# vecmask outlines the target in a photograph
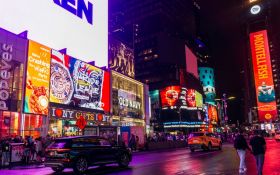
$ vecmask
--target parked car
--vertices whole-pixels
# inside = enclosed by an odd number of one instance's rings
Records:
[[[197,149],[209,150],[213,150],[211,149],[214,148],[214,147],[219,149],[220,151],[222,148],[222,142],[220,138],[212,133],[206,132],[194,132],[189,135],[188,141],[188,145],[191,151],[192,152],[193,152]]]
[[[278,131],[276,132],[274,137],[276,141],[280,141],[280,131]]]
[[[116,163],[122,167],[127,167],[132,159],[132,154],[130,149],[124,146],[119,146],[112,144],[106,139],[100,137],[94,136],[76,136],[74,137],[57,138],[47,149],[46,152],[45,166],[50,167],[56,172],[62,172],[66,168],[73,168],[75,174],[83,174],[87,170],[89,166],[97,165],[101,166],[107,164]]]

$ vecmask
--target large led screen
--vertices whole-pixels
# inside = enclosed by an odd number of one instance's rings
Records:
[[[196,93],[194,92],[197,92],[193,89],[188,89],[187,92],[187,106],[190,107],[196,107]]]
[[[179,98],[181,91],[181,86],[170,86],[165,88],[160,91],[161,103],[162,108],[176,107],[179,106]]]
[[[260,121],[268,121],[275,120],[277,116],[277,111],[275,97],[275,92],[272,74],[271,66],[270,53],[268,43],[267,30],[263,30],[250,34],[250,39],[252,58],[254,72],[255,86],[257,98],[258,113]]]
[[[113,38],[110,38],[109,47],[109,67],[110,69],[118,72],[128,76],[134,78],[135,73],[134,66],[134,54],[133,50],[123,43]]]
[[[196,107],[201,108],[202,108],[203,104],[203,99],[202,94],[201,94],[197,91],[195,91],[195,95]]]
[[[54,50],[52,50],[51,70],[50,85],[50,101],[54,103],[70,105],[71,106],[92,109],[109,112],[110,110],[110,89],[109,84],[110,78],[109,72],[103,70],[94,66],[92,66],[84,62]]]
[[[114,71],[112,71],[112,95],[113,111],[113,115],[123,117],[125,117],[143,119],[144,117],[144,87],[142,83],[125,76]]]
[[[96,66],[107,66],[108,58],[108,0],[5,0],[7,1],[1,0],[0,13],[1,18],[0,22],[0,26],[15,33],[20,33],[27,30],[28,32],[28,38],[37,41],[57,50],[67,48],[68,53],[73,56],[81,59],[86,62],[95,61]]]
[[[36,42],[29,40],[28,59],[27,67],[26,84],[25,95],[24,108],[24,112],[29,113],[46,115],[48,114],[49,98],[49,91],[50,69],[51,49],[47,47]]]
[[[4,30],[0,28],[0,111],[6,110],[11,111],[20,111],[22,107],[21,106],[22,96],[23,74],[24,64],[26,60],[27,50],[28,41],[14,34]]]

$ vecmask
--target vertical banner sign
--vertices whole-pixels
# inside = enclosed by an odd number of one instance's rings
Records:
[[[263,30],[250,34],[250,40],[252,56],[252,59],[254,71],[255,86],[257,99],[258,113],[260,121],[268,121],[275,120],[277,115],[277,111],[275,97],[275,92],[272,74],[271,65],[270,55],[268,43],[267,30]]]
[[[29,43],[28,58],[27,73],[26,82],[25,97],[24,112],[29,113],[46,115],[48,114],[49,96],[49,91],[50,69],[51,49],[45,46],[30,40]]]

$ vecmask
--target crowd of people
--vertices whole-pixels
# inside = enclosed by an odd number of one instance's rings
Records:
[[[25,139],[21,136],[14,136],[4,137],[0,139],[1,151],[1,157],[0,155],[1,161],[1,166],[3,167],[9,165],[10,159],[11,146],[9,146],[13,143],[22,143],[23,147],[22,162],[26,164],[30,163],[31,161],[42,162],[45,152],[46,148],[51,144],[54,139],[54,138],[48,135],[45,137],[39,137],[35,139],[31,136],[25,136]]]

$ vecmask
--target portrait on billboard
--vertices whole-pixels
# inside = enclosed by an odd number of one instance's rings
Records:
[[[188,89],[187,94],[187,106],[190,107],[196,107],[196,94],[194,89]]]
[[[109,73],[99,68],[90,65],[84,62],[54,50],[52,51],[51,74],[51,82],[50,86],[51,92],[51,102],[60,104],[64,104],[68,105],[73,106],[104,111],[109,111],[110,96],[109,93]]]
[[[134,67],[134,53],[132,49],[127,46],[123,43],[112,38],[111,40],[110,38],[109,49],[109,67],[110,69],[118,72],[128,76],[134,78],[135,74]]]
[[[260,102],[264,102],[265,103],[270,102],[275,100],[275,93],[273,85],[266,85],[265,81],[264,83],[263,81],[261,86],[258,86],[258,99]]]
[[[179,98],[181,91],[181,87],[179,86],[168,86],[170,87],[166,87],[166,88],[161,90],[160,92],[161,102],[162,108],[168,107],[179,106]]]

